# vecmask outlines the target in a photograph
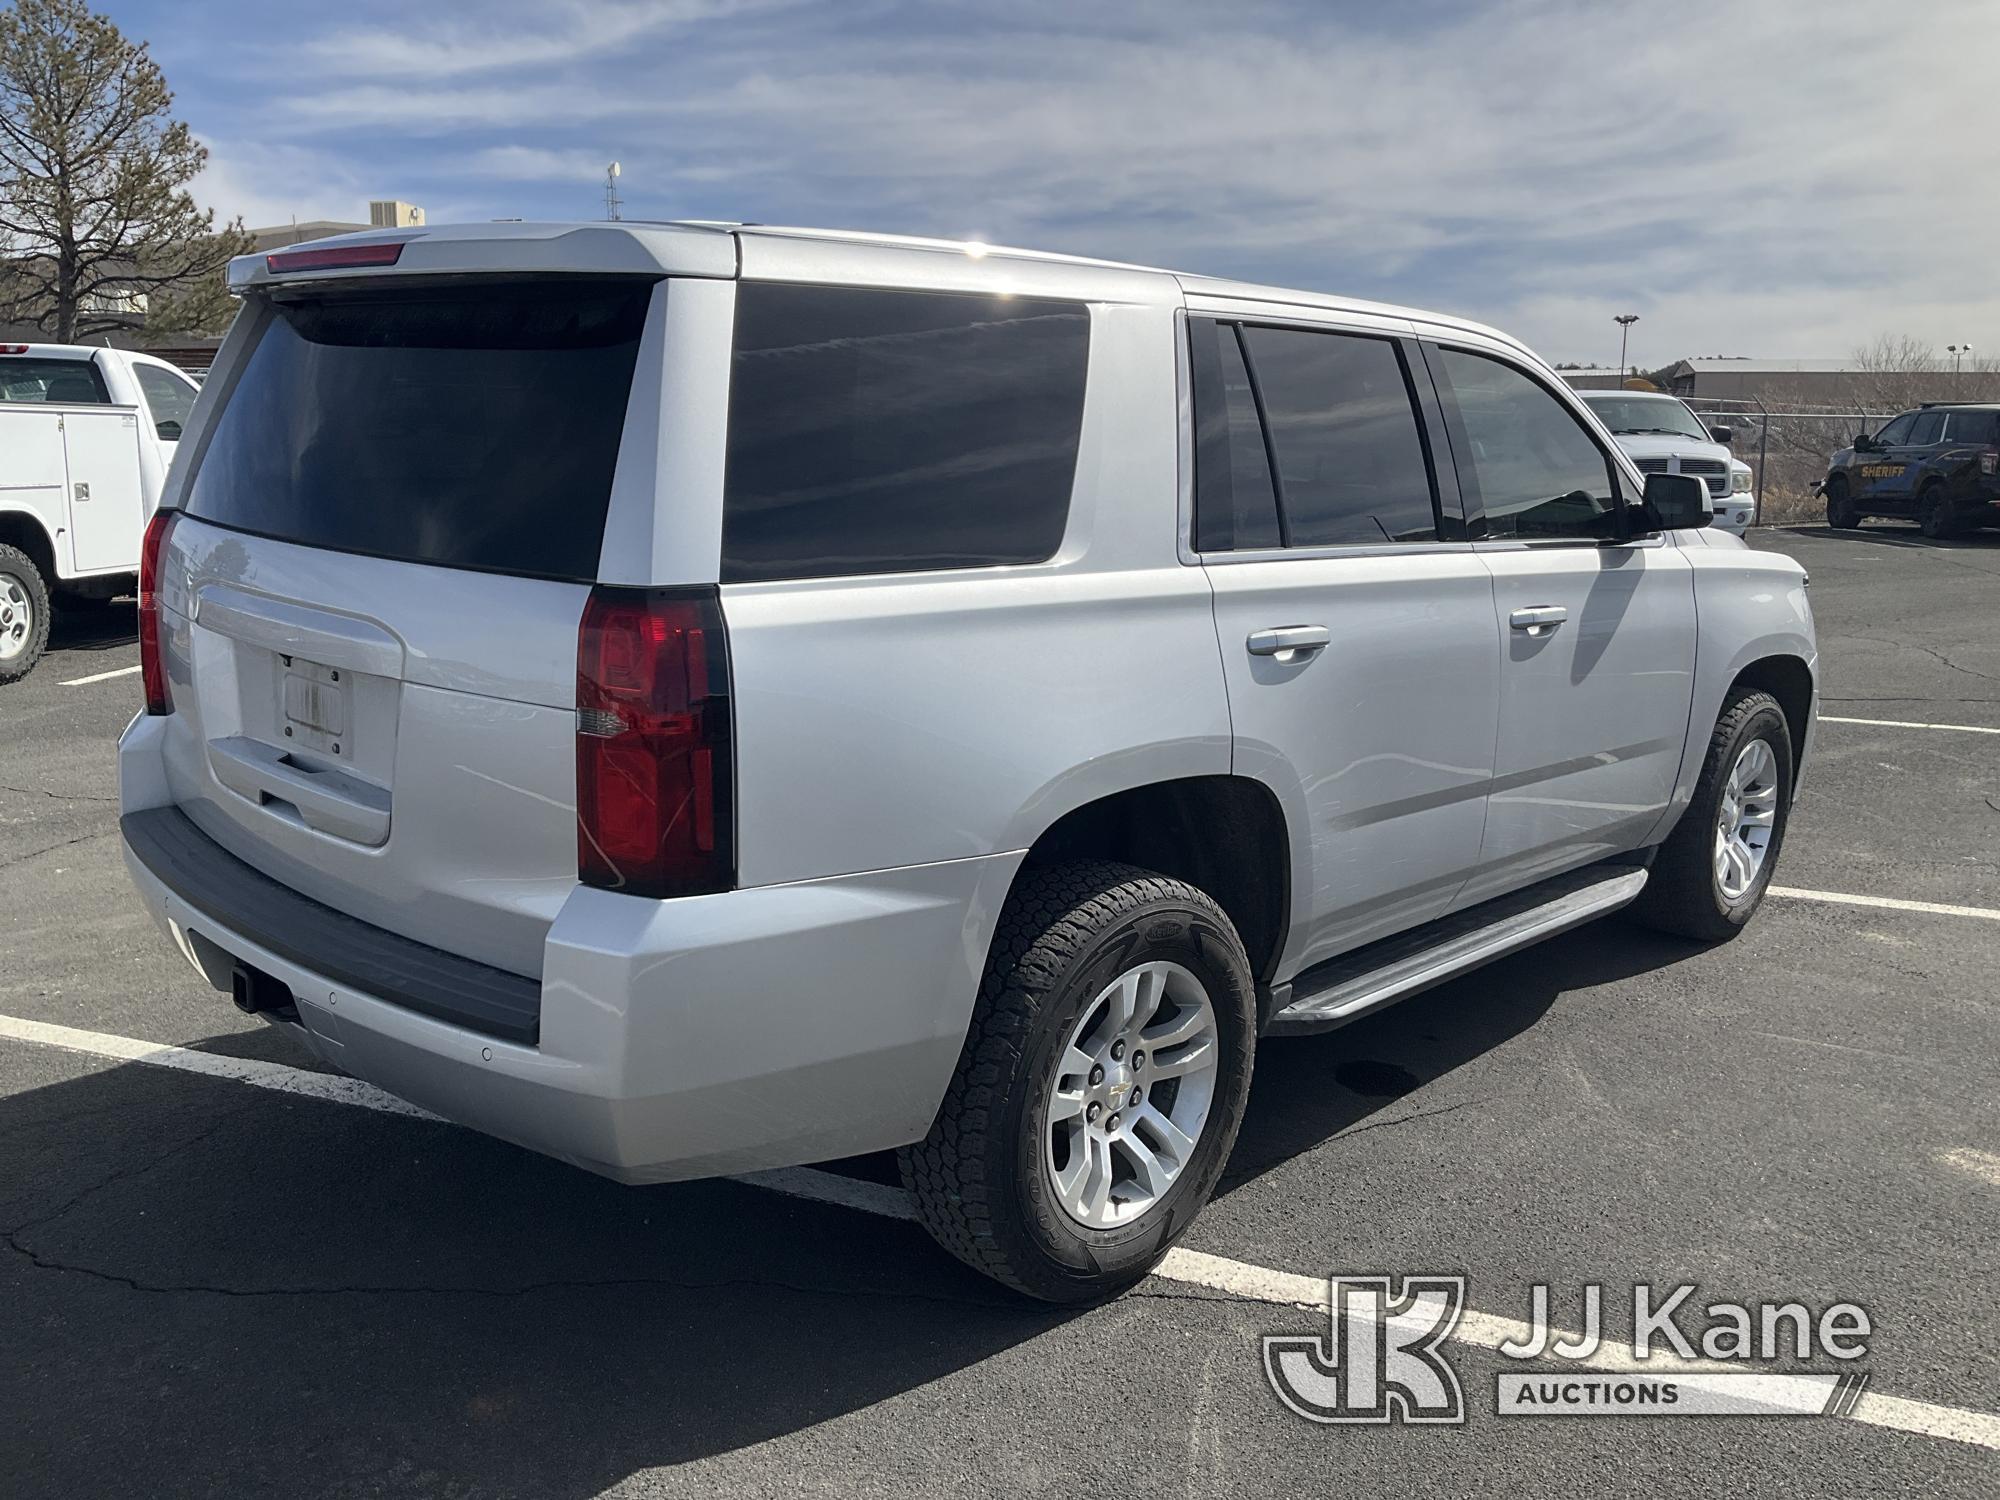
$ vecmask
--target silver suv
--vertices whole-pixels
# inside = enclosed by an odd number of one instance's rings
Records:
[[[1709,530],[1698,479],[1640,473],[1549,369],[1510,337],[1453,319],[1333,297],[975,245],[701,224],[498,225],[372,231],[235,262],[244,307],[206,385],[145,548],[141,626],[147,707],[121,742],[123,837],[133,880],[182,953],[244,1009],[286,1025],[326,1062],[465,1124],[627,1182],[659,1182],[894,1149],[923,1219],[954,1254],[1018,1289],[1059,1302],[1098,1298],[1140,1277],[1192,1222],[1232,1148],[1261,1040],[1327,1028],[1617,907],[1703,941],[1737,932],[1770,881],[1815,715],[1815,642],[1800,568]]]

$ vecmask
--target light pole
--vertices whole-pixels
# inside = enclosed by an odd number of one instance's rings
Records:
[[[1972,346],[1968,343],[1947,345],[1948,352],[1952,354],[1954,363],[1954,386],[1958,385],[1962,359],[1972,352]]]
[[[1639,314],[1624,314],[1614,316],[1614,321],[1621,326],[1621,351],[1619,375],[1621,382],[1626,378],[1626,356],[1630,325],[1639,320]]]

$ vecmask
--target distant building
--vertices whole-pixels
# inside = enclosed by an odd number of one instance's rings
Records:
[[[312,220],[250,230],[258,252],[315,239],[380,227],[416,227],[426,224],[425,211],[417,205],[393,200],[372,200],[369,204],[370,219],[368,223],[325,220]]]
[[[369,228],[369,224],[341,221],[311,220],[284,225],[250,229],[255,251],[260,252],[329,236],[348,233]]]
[[[1643,378],[1628,375],[1624,370],[1594,366],[1558,367],[1557,372],[1572,388],[1580,390],[1599,390],[1618,389],[1631,378]]]
[[[1967,369],[1960,373],[1944,368],[1920,371],[1872,370],[1853,359],[1822,358],[1701,358],[1682,360],[1620,380],[1618,371],[1597,367],[1558,371],[1573,388],[1587,390],[1613,389],[1635,383],[1686,398],[1730,402],[1730,409],[1750,409],[1760,402],[1775,410],[1858,410],[1884,414],[1924,400],[1990,400],[2000,393],[2000,383],[1991,371]]]
[[[370,205],[370,223],[372,227],[412,227],[425,225],[425,213],[421,207],[398,200],[371,200]]]
[[[1851,397],[1858,377],[1865,373],[1852,360],[1835,358],[1752,359],[1708,358],[1680,360],[1660,370],[1648,372],[1648,378],[1672,394],[1736,400],[1754,400],[1780,394],[1788,401],[1837,402]]]

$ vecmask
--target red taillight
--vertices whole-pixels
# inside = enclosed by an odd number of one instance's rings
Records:
[[[166,715],[172,712],[171,691],[161,645],[157,593],[162,558],[168,537],[178,513],[167,509],[155,512],[144,534],[140,559],[138,609],[138,629],[143,687],[147,714]]]
[[[389,266],[397,263],[404,241],[345,245],[268,254],[266,258],[268,271],[275,274],[337,269]]]
[[[593,590],[584,612],[579,638],[577,768],[579,878],[585,883],[649,898],[727,891],[734,883],[730,676],[725,627],[716,590],[599,588]]]

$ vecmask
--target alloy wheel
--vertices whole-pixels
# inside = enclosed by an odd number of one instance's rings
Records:
[[[1216,1087],[1220,1043],[1214,1006],[1202,982],[1186,967],[1165,961],[1140,964],[1117,977],[1086,1006],[1066,1042],[1048,1092],[1043,1162],[1055,1196],[1071,1219],[1091,1229],[1111,1229],[1132,1223],[1164,1198],[1191,1162],[1208,1119]]]
[[[35,625],[33,601],[21,581],[10,574],[0,573],[0,661],[12,661],[28,649]]]
[[[1767,857],[1777,815],[1779,790],[1777,761],[1767,741],[1759,737],[1744,744],[1726,781],[1718,812],[1714,861],[1717,880],[1725,899],[1739,902],[1755,885]]]

